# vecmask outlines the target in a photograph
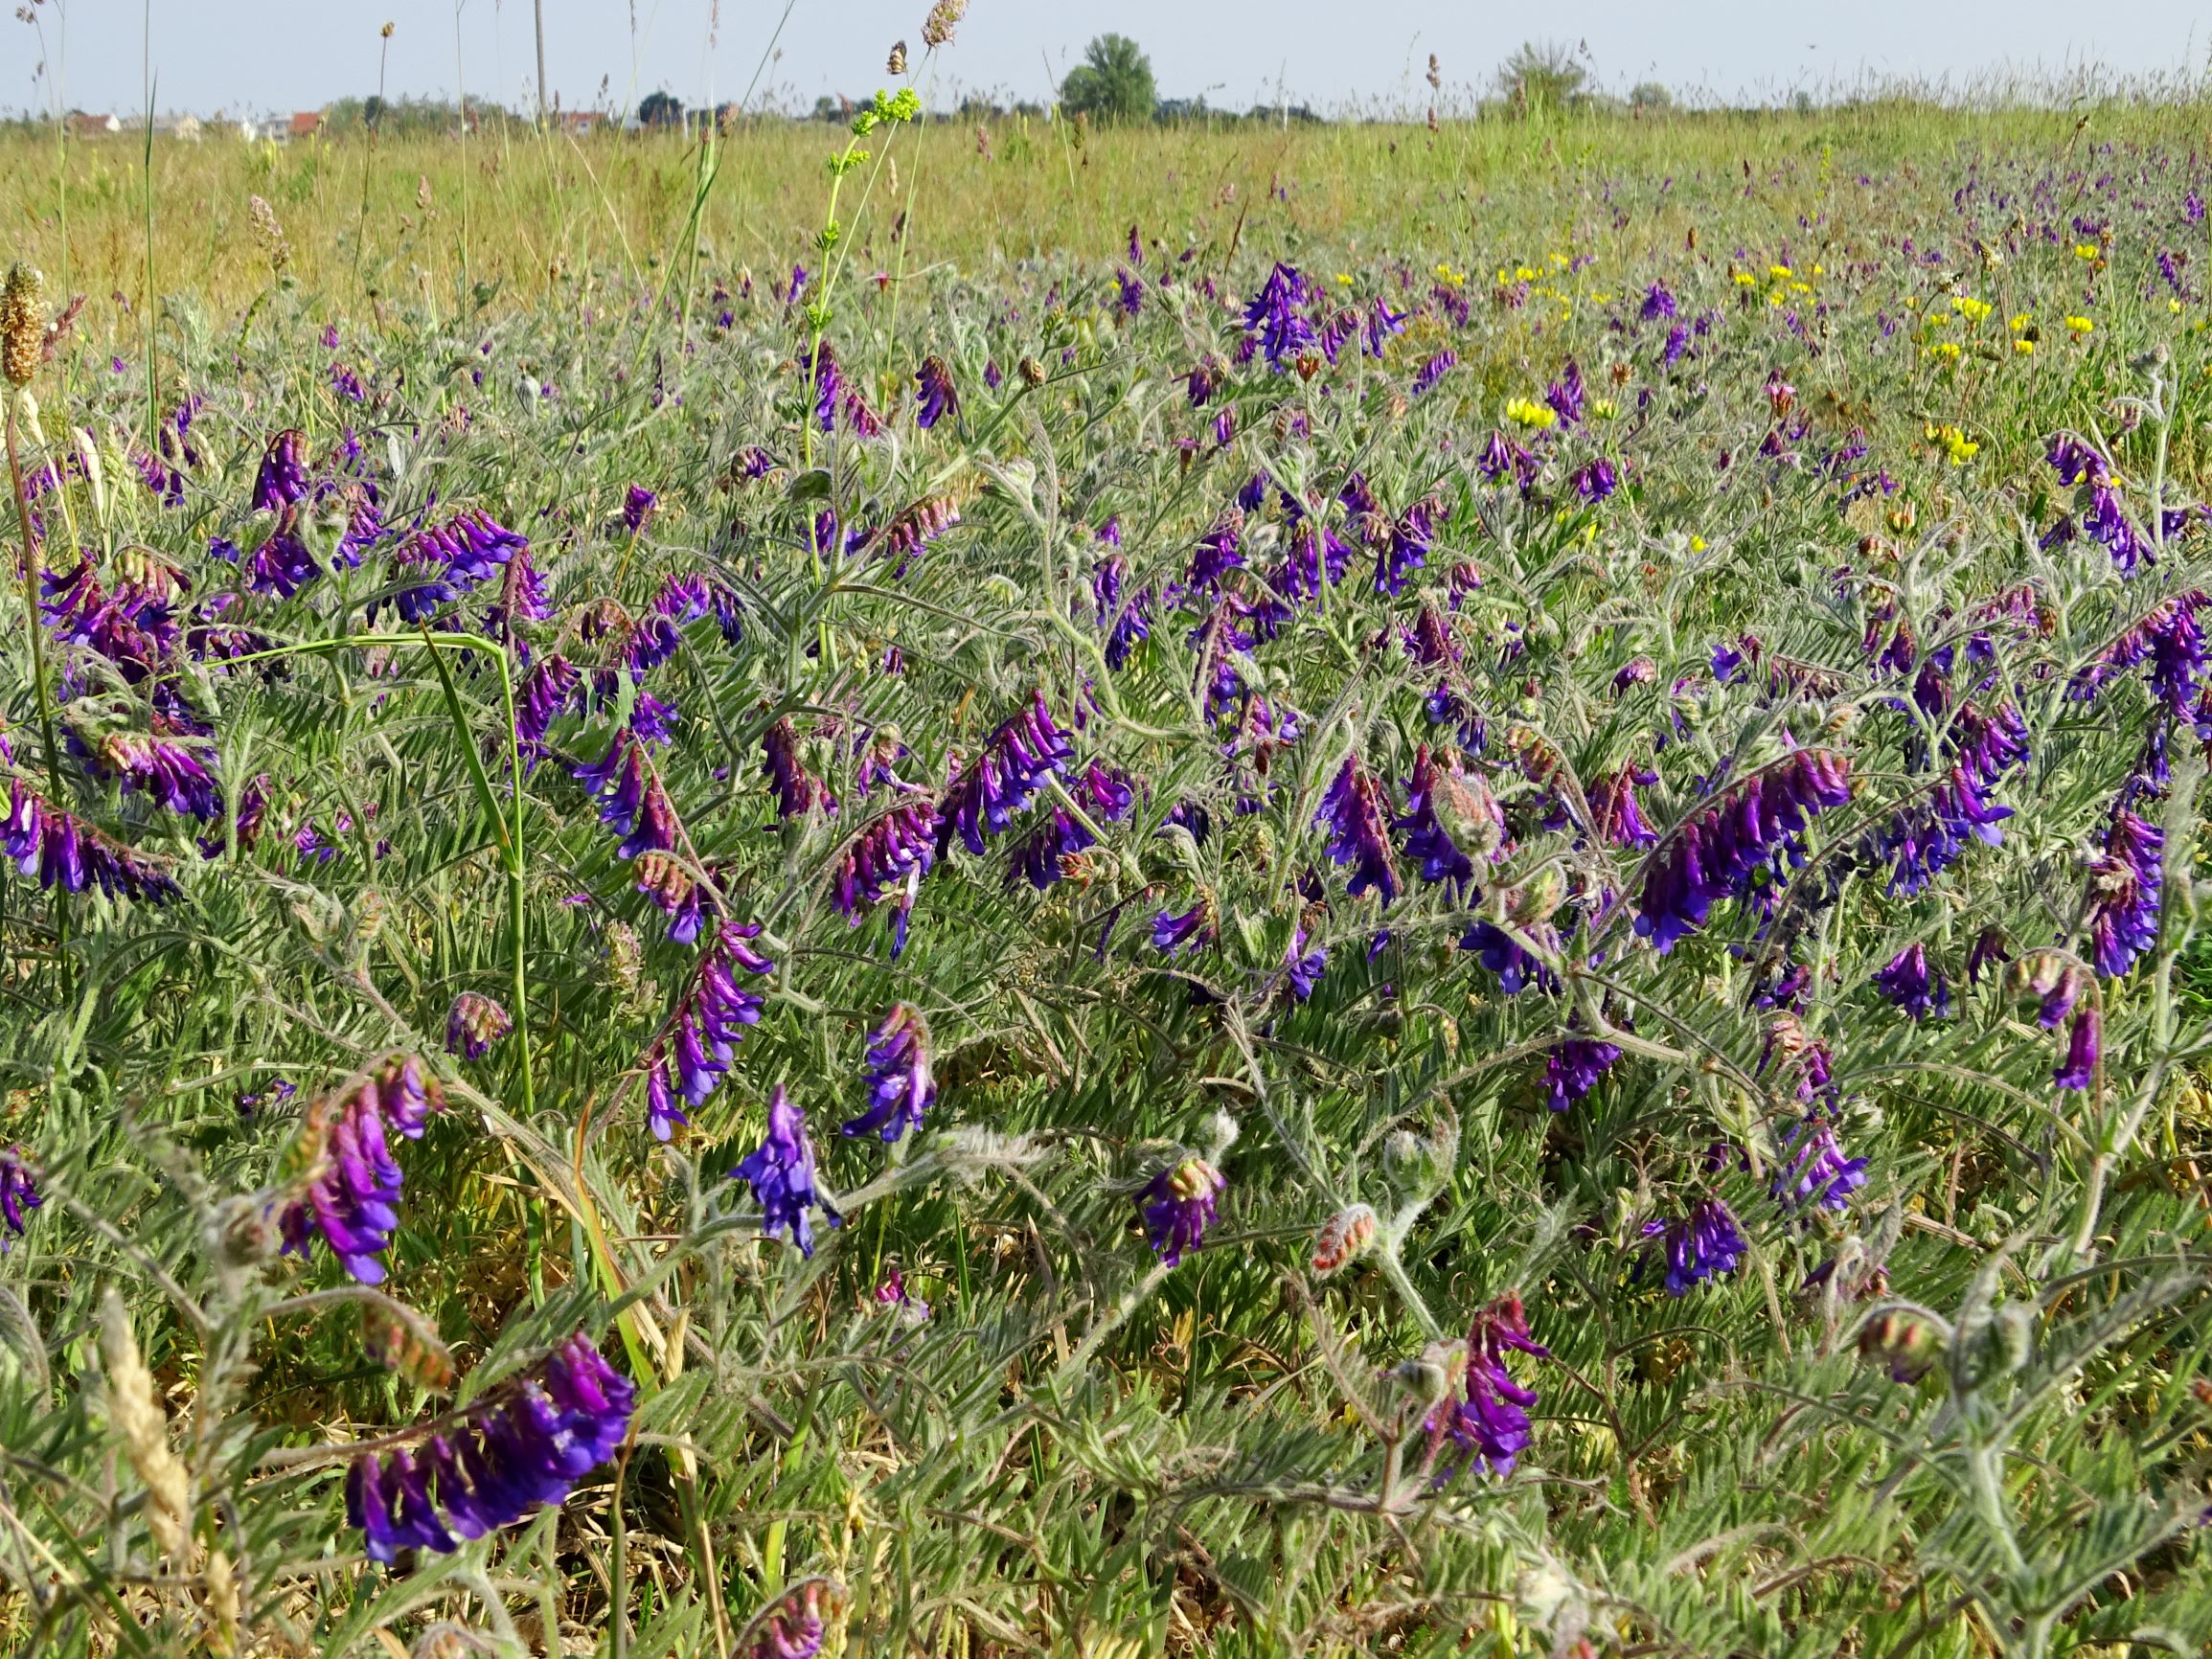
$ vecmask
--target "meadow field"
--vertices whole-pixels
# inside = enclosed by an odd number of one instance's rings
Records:
[[[1936,1656],[2199,1653],[2212,1637],[2212,966],[2199,841],[2212,728],[2212,168],[2204,104],[2152,102],[1150,128],[927,121],[886,93],[855,121],[576,139],[494,121],[465,136],[259,143],[0,133],[9,476],[0,850],[0,1651],[35,1655],[1581,1655]]]

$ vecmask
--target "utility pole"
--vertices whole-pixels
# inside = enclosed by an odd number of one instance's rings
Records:
[[[536,61],[536,107],[538,124],[542,126],[546,120],[548,105],[543,11],[545,0],[534,0]]]

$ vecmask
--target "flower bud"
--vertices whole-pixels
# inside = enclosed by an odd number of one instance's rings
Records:
[[[1311,1270],[1325,1278],[1334,1274],[1359,1257],[1373,1240],[1378,1223],[1375,1212],[1365,1203],[1356,1203],[1338,1212],[1326,1222],[1316,1239],[1311,1260]]]
[[[1917,1382],[1941,1357],[1942,1340],[1938,1331],[1927,1322],[1907,1312],[1894,1310],[1878,1316],[1862,1329],[1859,1344],[1861,1356],[1870,1363],[1885,1364],[1894,1381],[1907,1384]]]

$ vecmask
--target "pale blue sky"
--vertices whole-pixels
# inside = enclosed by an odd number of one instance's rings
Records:
[[[1962,80],[2013,66],[2056,73],[2091,60],[2131,75],[2203,73],[2212,21],[2192,0],[2007,0],[2003,6],[1897,0],[1809,7],[1757,0],[1554,0],[1530,8],[1463,0],[1411,0],[1393,6],[1325,0],[975,0],[943,66],[934,103],[962,89],[1040,100],[1094,33],[1118,29],[1150,51],[1162,93],[1240,108],[1287,94],[1327,109],[1373,100],[1406,108],[1426,102],[1425,57],[1439,54],[1448,94],[1485,81],[1500,57],[1527,33],[1585,44],[1597,80],[1617,90],[1652,78],[1686,93],[1767,100],[1872,74]],[[379,25],[392,19],[389,92],[450,96],[464,72],[470,91],[526,107],[535,77],[531,0],[40,0],[45,57],[70,106],[122,112],[144,105],[142,26],[150,10],[150,47],[161,106],[206,113],[301,109],[376,89]],[[622,103],[663,86],[691,103],[742,93],[785,11],[784,0],[545,0],[549,81],[568,107]],[[795,0],[757,95],[807,105],[821,92],[863,93],[878,83],[889,44],[902,35],[917,46],[927,0]],[[0,18],[0,108],[50,108],[51,92],[34,75],[42,52],[31,27]]]

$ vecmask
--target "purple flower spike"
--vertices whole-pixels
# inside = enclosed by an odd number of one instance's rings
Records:
[[[1584,418],[1585,402],[1585,384],[1578,364],[1571,359],[1565,365],[1560,379],[1547,388],[1545,399],[1563,424],[1570,426],[1578,425]]]
[[[791,1104],[781,1083],[774,1090],[768,1108],[768,1127],[763,1145],[731,1171],[731,1178],[747,1181],[764,1213],[763,1231],[768,1237],[787,1235],[810,1260],[814,1241],[808,1212],[819,1207],[832,1227],[841,1225],[841,1216],[820,1198],[814,1184],[815,1160],[802,1109]]]
[[[1470,1453],[1493,1475],[1510,1474],[1519,1454],[1529,1443],[1532,1432],[1527,1410],[1538,1402],[1537,1392],[1515,1383],[1506,1366],[1506,1354],[1516,1352],[1548,1358],[1550,1350],[1532,1339],[1519,1294],[1510,1292],[1477,1314],[1469,1334],[1465,1397],[1437,1409],[1425,1424],[1430,1435],[1446,1435],[1461,1452]],[[1442,1466],[1438,1481],[1449,1481],[1462,1466],[1454,1464]]]
[[[832,880],[832,901],[851,925],[857,926],[866,911],[901,887],[909,887],[933,866],[942,818],[935,805],[925,800],[914,798],[871,822],[854,836]]]
[[[563,657],[555,653],[541,659],[530,670],[517,702],[515,724],[518,744],[533,767],[544,752],[544,739],[554,720],[577,705],[582,681],[580,670]]]
[[[1228,571],[1245,563],[1239,546],[1244,520],[1244,511],[1232,506],[1223,512],[1198,540],[1186,579],[1189,587],[1212,589]]]
[[[634,1384],[615,1372],[579,1331],[556,1348],[536,1370],[498,1384],[418,1447],[365,1453],[353,1462],[344,1484],[349,1524],[361,1530],[369,1557],[388,1564],[408,1548],[450,1554],[462,1543],[514,1523],[538,1506],[562,1504],[580,1480],[614,1456],[627,1435],[635,1396]]]
[[[704,1102],[729,1070],[746,1028],[759,1022],[764,1000],[737,977],[737,969],[757,976],[772,973],[776,965],[750,943],[760,934],[759,924],[724,925],[713,947],[702,957],[693,980],[667,1029],[646,1056],[649,1123],[656,1139],[666,1141],[689,1119],[676,1098],[695,1107]]]
[[[1210,899],[1202,898],[1186,912],[1179,916],[1163,910],[1155,919],[1153,926],[1153,945],[1162,955],[1172,959],[1187,946],[1194,953],[1210,945],[1215,939],[1216,921],[1214,909]]]
[[[651,519],[657,507],[658,495],[639,485],[631,484],[627,490],[622,514],[625,525],[633,534],[641,533]]]
[[[42,1200],[22,1148],[15,1146],[0,1151],[0,1221],[16,1236],[23,1236],[26,1226],[26,1211],[41,1207]],[[5,1240],[0,1240],[0,1248],[6,1248]]]
[[[1408,507],[1391,528],[1387,538],[1379,549],[1374,580],[1375,593],[1396,595],[1403,591],[1410,572],[1423,566],[1434,544],[1437,517],[1445,511],[1441,496],[1433,493]]]
[[[1386,831],[1389,816],[1382,790],[1353,757],[1349,755],[1316,813],[1315,825],[1330,830],[1329,856],[1339,865],[1357,866],[1346,891],[1355,898],[1371,889],[1380,891],[1384,905],[1395,899],[1401,888]]]
[[[2112,978],[2126,974],[2142,955],[2155,947],[2159,930],[2163,833],[2144,819],[2123,808],[2114,812],[2104,853],[2091,870],[2088,929],[2093,960],[2100,974]]]
[[[2086,1090],[2093,1085],[2101,1057],[2101,1016],[2096,1006],[2092,1004],[2077,1010],[2069,1025],[2066,1054],[2052,1077],[2056,1087],[2070,1090]]]
[[[1206,1161],[1193,1156],[1160,1172],[1135,1196],[1149,1241],[1166,1267],[1176,1267],[1184,1254],[1201,1248],[1206,1231],[1216,1223],[1218,1195],[1225,1189],[1225,1178]]]
[[[1606,841],[1616,847],[1637,849],[1656,846],[1660,837],[1642,818],[1635,789],[1658,782],[1657,772],[1630,765],[1598,779],[1588,796],[1595,828]]]
[[[909,1129],[920,1130],[925,1111],[937,1099],[937,1086],[932,1075],[929,1034],[921,1012],[906,1003],[897,1004],[868,1038],[865,1076],[871,1104],[867,1112],[841,1125],[841,1133],[849,1138],[874,1133],[886,1143],[898,1142]]]
[[[1446,350],[1427,359],[1417,372],[1411,387],[1412,397],[1421,397],[1434,389],[1448,372],[1456,366],[1459,360],[1456,352]]]
[[[472,990],[461,993],[451,1006],[446,1022],[446,1051],[468,1060],[479,1060],[512,1030],[512,1018],[499,1003]]]
[[[175,738],[112,731],[100,738],[96,751],[101,768],[120,780],[125,790],[147,792],[170,811],[206,821],[217,819],[223,811],[223,795],[219,784],[201,757]]]
[[[1658,1253],[1666,1264],[1665,1287],[1669,1296],[1681,1297],[1701,1281],[1729,1274],[1737,1268],[1747,1246],[1730,1206],[1719,1198],[1706,1198],[1693,1205],[1686,1216],[1645,1223],[1643,1236],[1659,1239]]]
[[[1563,1112],[1586,1096],[1609,1068],[1620,1059],[1622,1051],[1614,1044],[1587,1038],[1567,1035],[1549,1052],[1541,1080],[1550,1111]]]
[[[765,733],[764,771],[770,783],[780,819],[790,820],[818,810],[825,816],[836,816],[839,805],[822,782],[807,769],[799,755],[797,735],[791,721],[787,717],[776,720]]]
[[[1902,951],[1873,978],[1875,985],[1896,1005],[1915,1021],[1947,1017],[1950,1008],[1950,994],[1942,971],[1930,968],[1925,943],[1916,943]]]
[[[1418,747],[1413,771],[1406,784],[1408,811],[1393,821],[1393,827],[1405,833],[1405,854],[1418,862],[1422,880],[1465,886],[1475,875],[1474,854],[1488,855],[1503,844],[1505,831],[1502,811],[1494,797],[1450,769],[1439,765],[1426,743]]]
[[[43,890],[58,887],[72,895],[94,887],[110,897],[128,897],[158,905],[179,896],[181,890],[171,875],[151,861],[112,841],[70,814],[55,808],[17,779],[12,781],[10,807],[5,823],[0,825],[0,849],[24,875],[34,877]]]
[[[303,1190],[278,1215],[285,1253],[308,1255],[312,1237],[319,1235],[353,1280],[368,1284],[382,1284],[387,1271],[380,1258],[396,1229],[403,1177],[388,1148],[387,1129],[417,1137],[429,1112],[443,1106],[443,1094],[412,1057],[390,1060],[380,1072],[341,1096],[321,1098],[308,1108],[295,1159],[306,1171]]]
[[[1825,751],[1796,751],[1777,764],[1748,778],[1683,825],[1653,858],[1646,872],[1635,926],[1663,955],[1683,936],[1705,924],[1713,903],[1723,898],[1746,898],[1804,860],[1799,835],[1814,814],[1849,801],[1848,760]]]
[[[1839,1214],[1848,1208],[1849,1194],[1864,1184],[1867,1159],[1846,1159],[1830,1121],[1815,1115],[1803,1120],[1781,1142],[1783,1160],[1776,1170],[1772,1185],[1773,1196],[1785,1209],[1797,1210],[1813,1204]]]
[[[1026,807],[1046,779],[1061,772],[1073,756],[1068,738],[1054,722],[1041,691],[1037,691],[1025,711],[1002,723],[986,741],[980,753],[955,779],[942,802],[942,820],[937,830],[937,852],[942,858],[957,837],[973,854],[985,852],[985,837],[1007,830],[1013,814]]]
[[[1300,354],[1317,344],[1312,327],[1299,307],[1308,298],[1308,284],[1299,271],[1278,261],[1264,284],[1245,308],[1243,325],[1272,369],[1280,371]]]
[[[815,1581],[806,1583],[794,1602],[787,1602],[759,1625],[760,1637],[749,1650],[748,1659],[815,1659],[826,1640],[826,1628],[821,1610],[822,1583]]]
[[[917,391],[917,425],[926,431],[946,417],[958,418],[959,399],[949,368],[941,356],[926,356],[915,376]]]

